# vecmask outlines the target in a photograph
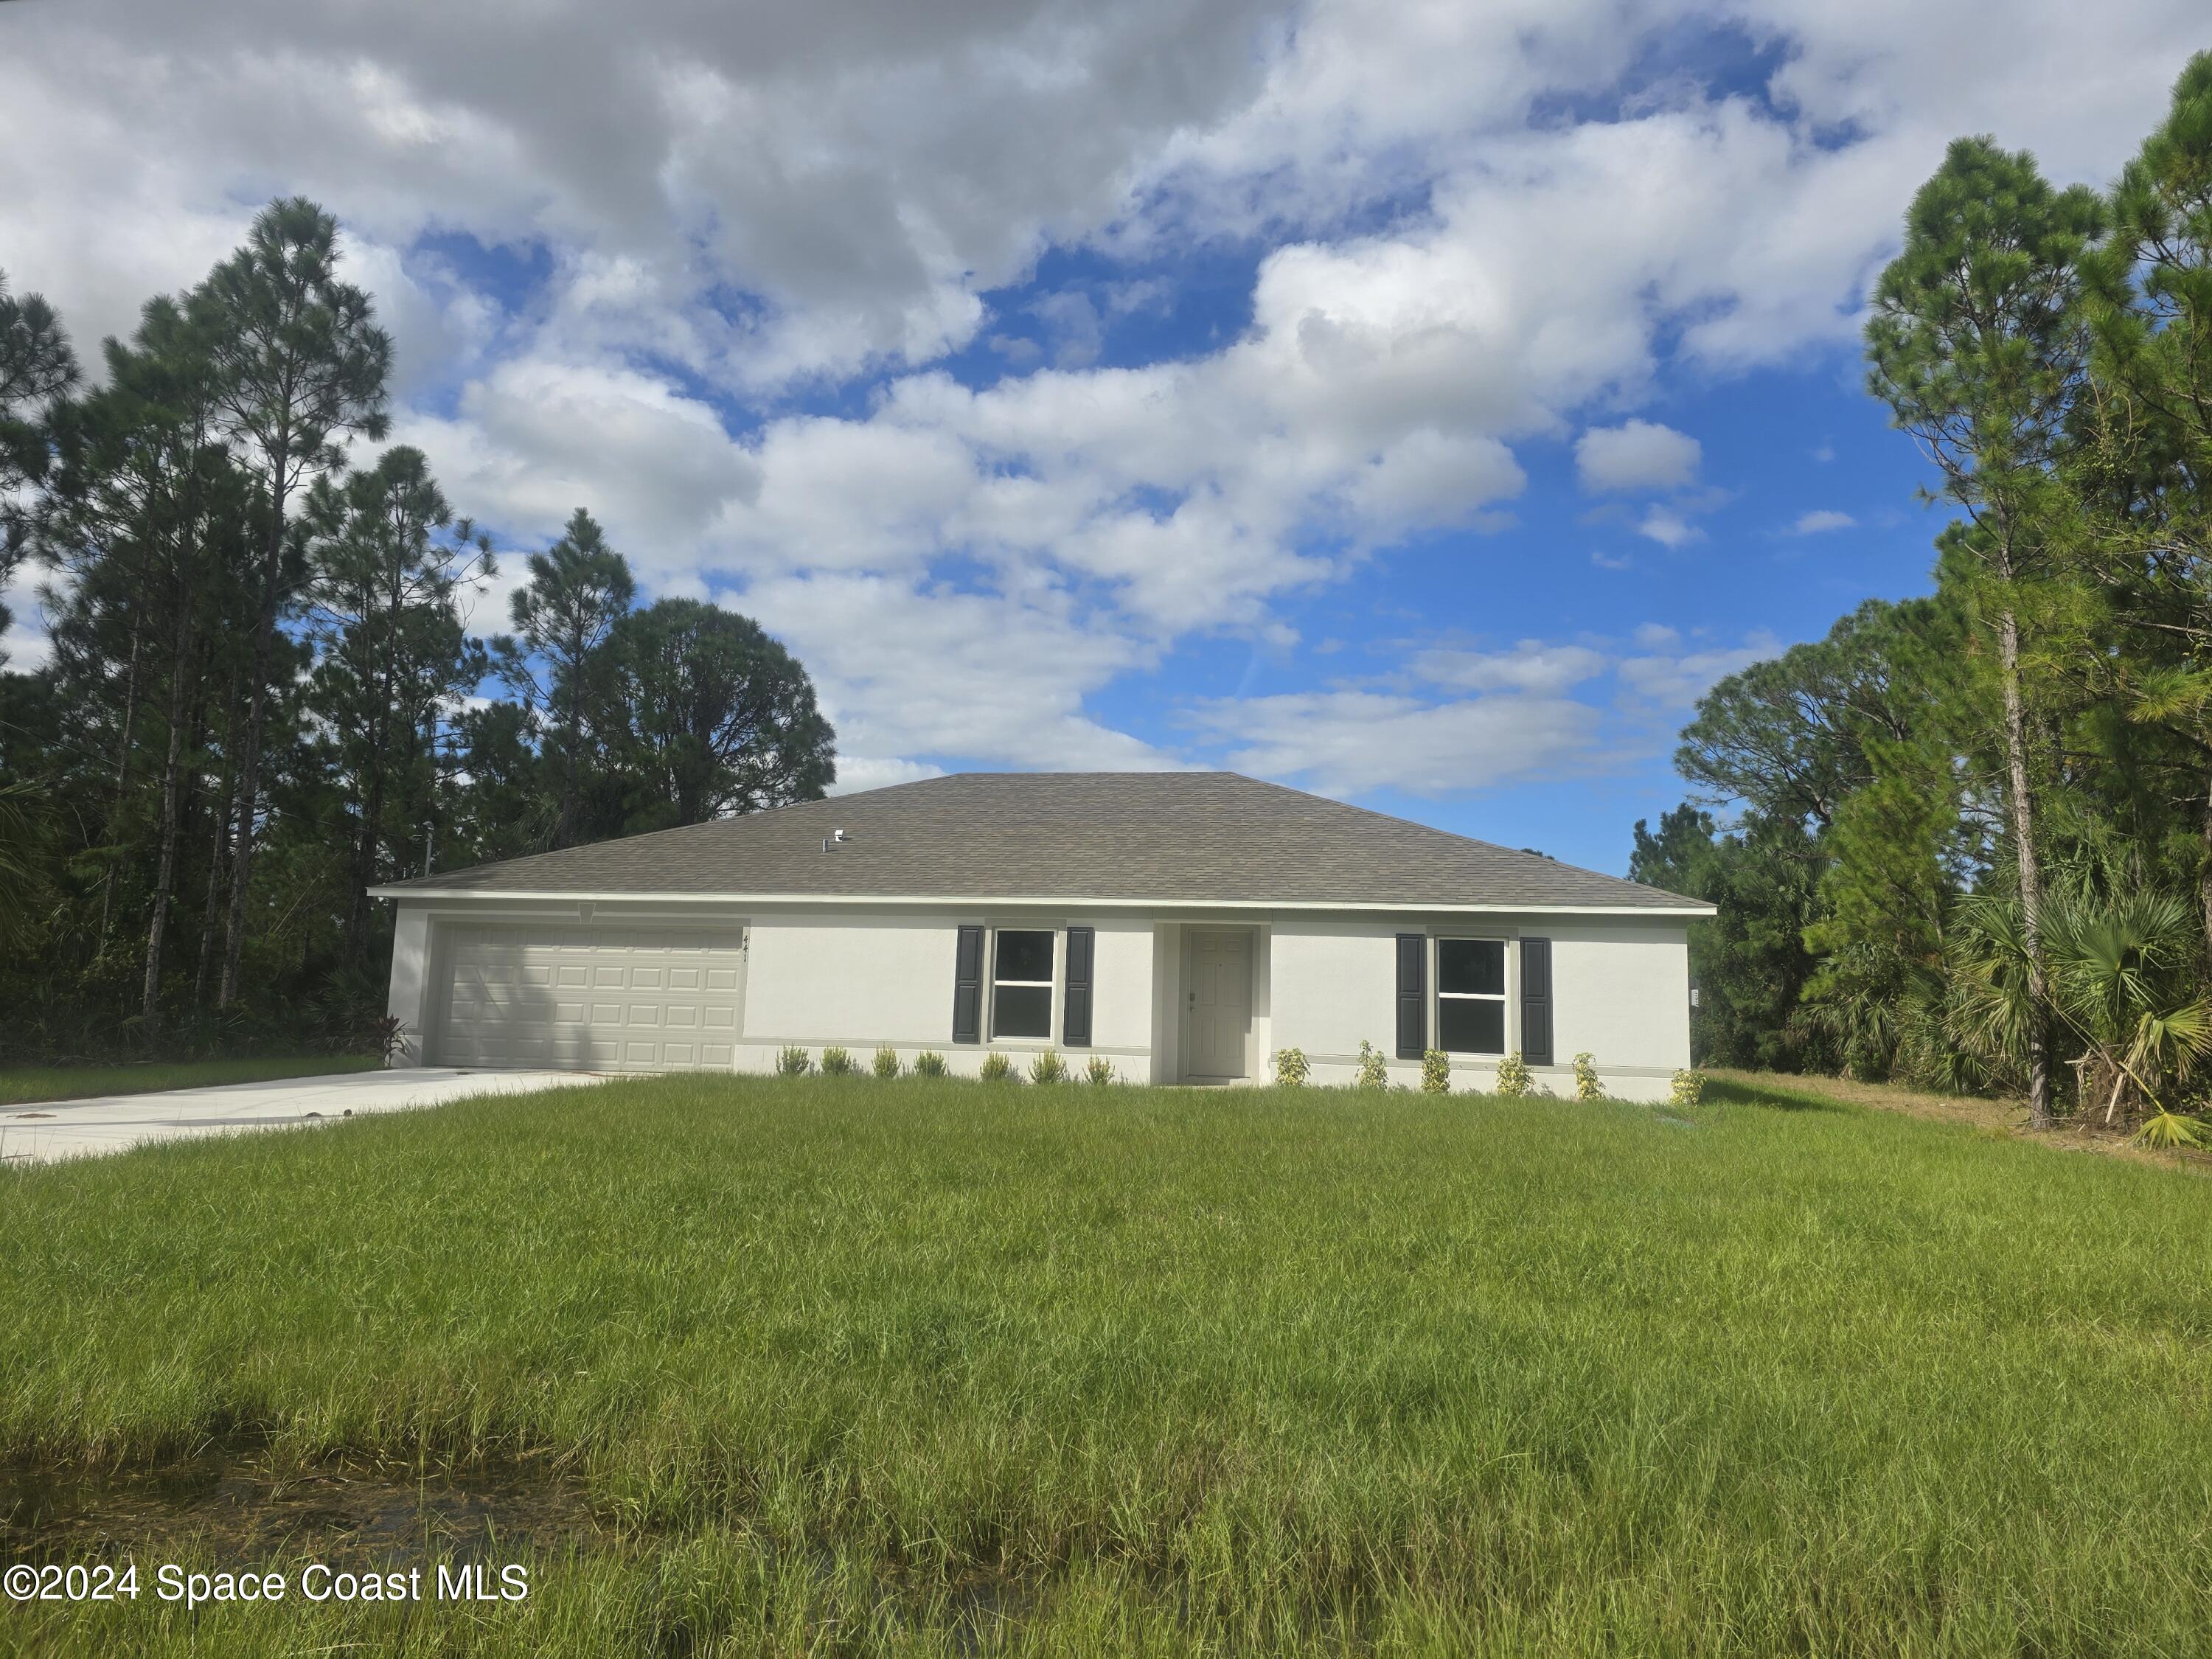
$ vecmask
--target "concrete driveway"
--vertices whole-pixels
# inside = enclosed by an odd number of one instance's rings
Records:
[[[0,1162],[13,1164],[55,1162],[153,1142],[331,1121],[353,1116],[432,1106],[472,1096],[593,1085],[611,1079],[601,1074],[528,1071],[491,1072],[423,1067],[288,1079],[0,1108]]]

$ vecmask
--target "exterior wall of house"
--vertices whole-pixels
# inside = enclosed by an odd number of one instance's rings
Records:
[[[1016,911],[987,914],[943,912],[848,914],[795,911],[757,915],[751,926],[745,1028],[739,1044],[738,1070],[772,1071],[784,1046],[806,1047],[817,1058],[827,1045],[844,1046],[864,1063],[878,1046],[891,1046],[907,1064],[925,1049],[942,1054],[955,1074],[973,1075],[988,1049],[1004,1049],[1021,1066],[1046,1048],[1068,1053],[1078,1065],[1092,1053],[1108,1055],[1125,1078],[1148,1081],[1152,1070],[1153,930],[1149,918]],[[973,1045],[951,1042],[957,928],[964,924],[1048,929],[1055,933],[1053,1039],[990,1039]],[[1072,925],[1094,928],[1092,1044],[1068,1052],[1059,1039],[1065,1017],[1066,928]],[[988,951],[982,1007],[987,1036],[989,1014]]]
[[[1294,1045],[1304,1050],[1316,1084],[1346,1084],[1355,1078],[1362,1040],[1383,1053],[1391,1082],[1419,1085],[1420,1063],[1395,1058],[1395,935],[1411,931],[1437,938],[1498,939],[1505,942],[1507,1051],[1521,1049],[1521,965],[1517,941],[1525,933],[1553,940],[1553,1065],[1533,1067],[1537,1089],[1571,1094],[1574,1054],[1589,1051],[1610,1095],[1627,1100],[1664,1100],[1674,1070],[1689,1065],[1687,921],[1679,917],[1575,919],[1558,916],[1442,916],[1410,914],[1394,917],[1278,916],[1272,929],[1273,1048]],[[1488,1090],[1496,1081],[1496,1060],[1455,1054],[1451,1063],[1455,1088]],[[1435,1041],[1435,975],[1432,952],[1425,983],[1429,1041]]]
[[[386,1060],[389,1066],[409,1066],[426,1064],[425,1017],[431,994],[431,915],[427,907],[403,903],[398,907],[386,1013],[398,1023],[398,1039]]]
[[[747,942],[736,1070],[771,1071],[783,1047],[845,1047],[864,1066],[878,1046],[891,1046],[908,1066],[925,1048],[944,1055],[955,1074],[972,1074],[992,1048],[1004,1049],[1023,1067],[1037,1050],[1063,1048],[1066,926],[1095,929],[1092,1046],[1067,1054],[1073,1064],[1103,1053],[1128,1080],[1171,1083],[1182,1078],[1192,929],[1246,927],[1253,933],[1249,1078],[1266,1082],[1279,1048],[1302,1048],[1320,1085],[1351,1083],[1363,1038],[1384,1053],[1392,1081],[1418,1085],[1419,1063],[1395,1057],[1395,934],[1493,938],[1507,941],[1507,1048],[1521,1048],[1520,936],[1527,933],[1553,940],[1554,1065],[1536,1069],[1538,1088],[1571,1094],[1572,1055],[1589,1050],[1609,1092],[1623,1099],[1663,1100],[1673,1070],[1688,1064],[1687,919],[1276,913],[1141,915],[1024,909],[981,915],[935,909],[758,907],[726,904],[602,907],[603,922],[743,921]],[[1055,935],[1053,1039],[988,1041],[988,961],[983,990],[987,1042],[957,1045],[951,1039],[957,927],[969,923],[1050,929]],[[580,907],[568,903],[483,905],[448,901],[399,904],[389,1006],[415,1044],[401,1063],[422,1064],[435,1045],[441,975],[441,928],[490,920],[576,927]],[[1455,1056],[1454,1087],[1483,1091],[1495,1081],[1494,1059]],[[1432,1041],[1436,994],[1432,954],[1425,988]]]

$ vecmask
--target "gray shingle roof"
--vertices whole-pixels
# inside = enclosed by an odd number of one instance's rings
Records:
[[[1231,773],[969,773],[931,779],[693,826],[437,874],[381,890],[426,896],[436,891],[1077,899],[1313,905],[1469,905],[1704,910],[1701,902]],[[850,839],[826,855],[821,840],[841,827]]]

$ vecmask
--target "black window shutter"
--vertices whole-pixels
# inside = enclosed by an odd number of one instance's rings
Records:
[[[1088,1047],[1091,1042],[1092,984],[1095,929],[1086,927],[1070,927],[1066,931],[1066,960],[1064,1001],[1064,1044],[1071,1048]]]
[[[1402,933],[1396,935],[1396,1055],[1402,1059],[1421,1059],[1425,1048],[1425,973],[1426,939],[1423,934]]]
[[[983,928],[980,926],[961,926],[957,931],[955,992],[951,1040],[956,1043],[980,1042],[981,988]]]
[[[1551,939],[1541,938],[1524,938],[1521,940],[1522,1057],[1526,1063],[1547,1066],[1553,1063]]]

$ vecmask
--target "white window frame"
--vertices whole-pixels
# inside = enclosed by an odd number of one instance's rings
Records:
[[[1496,935],[1455,933],[1433,936],[1431,963],[1431,1003],[1430,1016],[1433,1047],[1453,1056],[1477,1060],[1498,1059],[1515,1052],[1513,1001],[1513,952],[1510,940]],[[1448,993],[1442,988],[1442,948],[1449,943],[1475,943],[1494,945],[1499,948],[1501,990],[1498,993]],[[1467,1002],[1494,1002],[1500,1005],[1501,1048],[1494,1052],[1443,1048],[1442,1019],[1443,1004],[1446,1000]]]
[[[1050,1045],[1060,1018],[1062,930],[1053,924],[1010,923],[989,927],[989,956],[984,988],[988,996],[988,1041]],[[1048,994],[1047,1029],[1042,1036],[1001,1034],[998,1030],[996,991],[1001,985],[1024,988],[1044,988]],[[1000,936],[1006,933],[1042,933],[1049,939],[1050,964],[1046,980],[1007,980],[999,977],[998,953]]]

